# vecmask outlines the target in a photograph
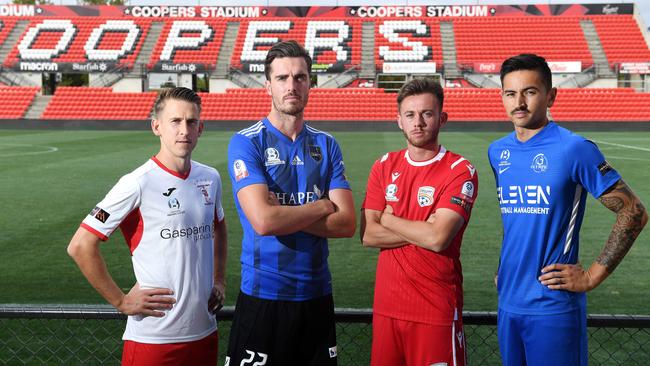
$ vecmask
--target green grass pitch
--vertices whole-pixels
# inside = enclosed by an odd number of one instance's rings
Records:
[[[103,299],[87,283],[66,252],[66,246],[83,218],[124,173],[128,173],[158,151],[159,141],[150,132],[132,131],[52,131],[0,130],[0,184],[1,194],[0,221],[1,225],[0,246],[0,303],[104,303]],[[465,310],[494,311],[497,301],[492,278],[498,262],[501,228],[493,177],[486,156],[488,143],[505,134],[500,132],[447,132],[443,131],[439,140],[450,150],[462,154],[476,166],[480,180],[479,196],[462,247],[462,260],[465,282]],[[647,274],[647,264],[650,257],[650,234],[646,230],[610,279],[589,294],[589,313],[649,314],[650,278]],[[337,307],[370,308],[372,301],[377,250],[362,248],[357,235],[350,239],[330,240],[330,265],[333,276],[335,303]],[[650,206],[650,132],[591,132],[582,134],[596,141],[610,162],[644,201]],[[194,159],[217,168],[224,179],[224,205],[229,228],[228,291],[227,305],[233,305],[239,286],[241,227],[234,207],[230,182],[227,176],[227,144],[233,132],[212,131],[208,129],[200,140]],[[357,209],[363,198],[367,176],[372,163],[385,152],[404,148],[404,139],[400,132],[334,132],[343,150],[349,180],[353,188]],[[587,266],[598,256],[615,217],[595,199],[589,197],[587,212],[581,233],[581,262]],[[120,286],[127,290],[134,282],[129,253],[121,234],[117,233],[101,247],[109,269]]]

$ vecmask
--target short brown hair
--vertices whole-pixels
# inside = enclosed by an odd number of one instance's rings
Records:
[[[289,40],[274,44],[268,52],[265,61],[265,74],[266,80],[270,80],[271,64],[276,58],[295,57],[300,57],[304,59],[306,63],[308,76],[311,76],[312,59],[307,51],[299,43],[294,40]]]
[[[397,97],[398,111],[403,100],[408,97],[428,93],[436,97],[439,102],[440,110],[443,108],[444,96],[443,89],[439,82],[437,82],[429,78],[415,78],[403,85],[400,90]]]
[[[199,114],[200,114],[202,106],[201,105],[201,99],[199,95],[192,90],[184,87],[176,87],[172,88],[166,88],[161,90],[158,95],[155,101],[152,112],[152,118],[155,119],[160,113],[164,109],[165,103],[168,99],[172,99],[184,101],[195,104],[197,106]]]

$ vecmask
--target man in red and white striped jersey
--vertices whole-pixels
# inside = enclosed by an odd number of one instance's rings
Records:
[[[439,83],[429,79],[414,79],[402,87],[398,96],[398,125],[406,137],[408,147],[400,151],[387,153],[373,164],[368,181],[366,195],[362,208],[361,239],[364,245],[381,249],[378,259],[373,314],[373,335],[371,361],[372,366],[427,365],[465,365],[465,344],[462,321],[463,294],[460,255],[461,242],[478,190],[478,181],[475,169],[464,157],[446,150],[438,141],[438,133],[447,120],[447,115],[443,111],[443,90]]]
[[[123,365],[215,365],[217,361],[217,326],[214,313],[222,306],[225,292],[224,281],[227,241],[226,228],[221,200],[222,185],[219,174],[215,169],[191,160],[191,154],[203,130],[203,125],[199,118],[201,105],[200,97],[188,88],[174,88],[162,91],[155,103],[151,125],[153,133],[161,139],[160,151],[137,169],[121,178],[83,221],[68,246],[68,251],[92,286],[112,305],[125,314],[129,315],[124,336]],[[106,240],[117,228],[121,229],[131,253],[134,273],[137,281],[128,293],[124,293],[111,277],[99,249],[100,242]]]

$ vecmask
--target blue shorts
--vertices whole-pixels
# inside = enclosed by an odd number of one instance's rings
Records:
[[[586,307],[583,308],[566,313],[542,315],[524,315],[507,312],[499,309],[497,321],[498,325],[498,337],[503,366],[567,365],[584,366],[588,365],[588,341],[586,323]]]

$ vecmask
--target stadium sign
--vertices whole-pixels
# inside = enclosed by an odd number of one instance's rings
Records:
[[[52,72],[75,73],[100,73],[113,72],[118,69],[118,64],[114,62],[97,62],[79,63],[71,62],[73,63],[63,62],[24,62],[22,61],[15,64],[12,68],[14,71],[27,72]]]
[[[161,62],[157,62],[150,70],[155,72],[170,73],[203,73],[213,68],[214,67],[208,67],[207,65],[198,63],[179,63]]]
[[[397,62],[399,63],[383,62],[383,73],[394,74],[432,74],[436,73],[436,62]]]
[[[622,74],[650,74],[650,63],[646,62],[637,62],[633,63],[621,63],[618,71]]]
[[[580,61],[559,62],[555,61],[549,61],[548,64],[550,69],[552,73],[580,73],[582,70],[582,65]]]

